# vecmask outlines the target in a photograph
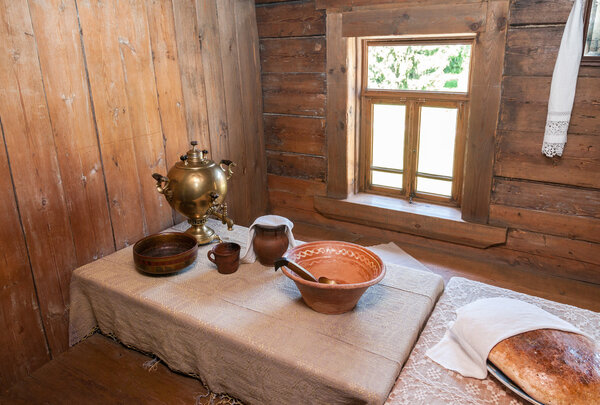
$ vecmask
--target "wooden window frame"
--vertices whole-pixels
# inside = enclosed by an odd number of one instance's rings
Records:
[[[356,45],[357,38],[391,36],[429,37],[475,35],[472,59],[478,63],[472,64],[470,107],[465,154],[463,189],[461,194],[460,211],[462,220],[484,224],[488,222],[493,174],[495,138],[500,109],[501,88],[505,48],[508,26],[509,0],[487,0],[467,3],[449,0],[424,4],[416,0],[407,0],[399,4],[378,5],[371,1],[360,7],[338,7],[324,0],[317,3],[326,8],[327,71],[327,199],[334,200],[346,199],[357,193],[359,181],[357,159],[359,136],[357,129],[361,118],[360,105],[355,98],[361,67],[356,65],[356,53],[361,51]]]
[[[587,40],[588,31],[591,17],[591,12],[593,0],[588,0],[585,11],[584,37],[584,43],[583,50],[584,54],[582,57],[581,66],[591,66],[600,67],[600,56],[585,56],[585,48]]]
[[[360,137],[359,144],[359,162],[358,191],[409,199],[409,201],[421,201],[460,206],[463,176],[464,158],[470,94],[470,85],[471,71],[469,73],[469,85],[466,92],[397,90],[369,89],[368,84],[368,46],[403,45],[470,45],[472,50],[474,43],[474,38],[456,37],[440,37],[438,38],[401,38],[359,39],[360,52],[357,52],[357,65],[361,66],[360,86],[358,94],[362,114],[359,124]],[[421,107],[457,108],[457,122],[453,164],[451,197],[417,191],[417,177],[435,178],[439,176],[417,172],[419,147]],[[373,104],[405,105],[406,109],[405,131],[404,138],[404,169],[392,172],[404,175],[402,189],[373,185],[371,181],[372,161]],[[473,65],[471,51],[471,62],[468,69],[471,70]],[[388,168],[380,171],[392,171]]]

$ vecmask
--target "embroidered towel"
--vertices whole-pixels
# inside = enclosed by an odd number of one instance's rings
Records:
[[[274,228],[284,225],[289,242],[288,248],[294,247],[296,246],[296,242],[292,233],[293,223],[287,218],[275,215],[265,215],[257,218],[253,223],[248,230],[248,235],[245,252],[242,255],[241,261],[244,263],[252,263],[256,261],[256,256],[254,251],[252,242],[255,234],[255,226],[260,225],[265,227]]]
[[[542,153],[549,157],[562,156],[567,139],[567,135],[576,89],[578,72],[583,50],[584,13],[583,8],[583,0],[575,0],[572,9],[565,27],[553,74],[548,109],[547,119],[542,149]]]
[[[486,364],[489,353],[497,343],[512,336],[532,330],[543,329],[554,329],[581,334],[591,338],[569,323],[547,312],[536,306],[519,300],[498,297],[478,300],[457,309],[457,317],[455,322],[450,322],[447,330],[441,341],[426,352],[427,356],[437,363],[446,368],[459,373],[463,376],[484,379],[487,375],[487,369]]]

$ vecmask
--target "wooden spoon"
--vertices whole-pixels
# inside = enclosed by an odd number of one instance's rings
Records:
[[[336,281],[323,276],[319,277],[318,279],[307,270],[298,264],[285,258],[280,258],[275,261],[274,266],[276,271],[281,267],[285,266],[289,268],[302,278],[308,281],[310,281],[325,284],[337,284]]]

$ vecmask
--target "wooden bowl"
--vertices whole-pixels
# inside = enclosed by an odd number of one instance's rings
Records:
[[[288,260],[293,261],[304,267],[317,278],[324,276],[330,279],[336,280],[338,284],[325,284],[304,280],[285,267],[281,268],[286,276],[293,280],[300,292],[305,303],[315,311],[326,314],[339,314],[347,312],[354,308],[365,291],[371,286],[381,281],[385,274],[385,267],[382,261],[376,254],[361,246],[351,243],[335,241],[320,241],[303,244],[289,250],[285,256]]]
[[[136,268],[142,272],[157,275],[173,274],[190,265],[194,262],[197,256],[198,248],[198,244],[195,237],[186,233],[181,233],[173,232],[171,233],[163,233],[150,235],[140,240],[134,245],[133,250],[134,261]]]

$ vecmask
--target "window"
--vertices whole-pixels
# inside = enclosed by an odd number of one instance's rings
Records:
[[[419,0],[406,0],[396,6],[374,7],[380,2],[364,0],[365,8],[339,7],[339,0],[319,0],[327,10],[326,16],[327,128],[327,196],[322,198],[315,197],[315,203],[329,206],[328,211],[318,211],[335,218],[354,221],[355,212],[351,210],[344,215],[339,205],[353,206],[351,200],[363,196],[373,202],[368,218],[359,219],[365,224],[378,214],[391,219],[392,212],[378,210],[373,201],[387,200],[418,217],[429,214],[434,218],[443,212],[458,212],[463,222],[486,224],[489,220],[493,173],[495,137],[498,124],[510,2],[506,0],[475,2],[436,2],[425,5]],[[423,100],[430,103],[442,98],[449,102],[463,101],[463,115],[457,113],[457,119],[467,131],[465,136],[462,187],[453,186],[460,179],[452,178],[453,188],[462,189],[458,196],[440,196],[450,203],[443,207],[426,203],[409,204],[407,190],[383,187],[384,192],[396,193],[395,197],[380,196],[368,188],[363,144],[366,115],[362,104],[363,96],[376,94],[386,99],[387,104],[403,105],[410,111],[409,103],[389,101],[390,95],[402,91],[406,100],[417,91],[424,94]],[[428,39],[430,44],[450,43],[471,45],[468,89],[466,93],[457,91],[459,84],[458,78],[454,88],[448,79],[441,86],[448,91],[433,91],[367,89],[363,67],[366,42],[382,38],[398,40],[386,42],[398,45],[407,45],[405,38]],[[408,221],[405,226],[414,234],[417,229],[426,236],[432,234]],[[406,157],[408,149],[403,152],[402,170],[410,169]],[[405,115],[406,131],[410,133],[412,120],[407,120]],[[419,98],[411,105],[421,108]],[[410,173],[395,173],[402,174],[402,182]],[[424,197],[441,198],[430,193]],[[432,227],[439,222],[431,220]],[[456,167],[453,160],[453,173]],[[458,130],[456,136],[462,136]]]
[[[600,66],[600,0],[588,0],[585,18],[586,19],[585,30],[585,39],[583,59],[582,60],[584,65]]]
[[[362,46],[361,93],[360,98],[362,115],[361,122],[359,179],[361,191],[413,199],[419,199],[444,203],[460,204],[469,96],[472,41],[468,39],[404,40],[381,40],[365,39]]]

